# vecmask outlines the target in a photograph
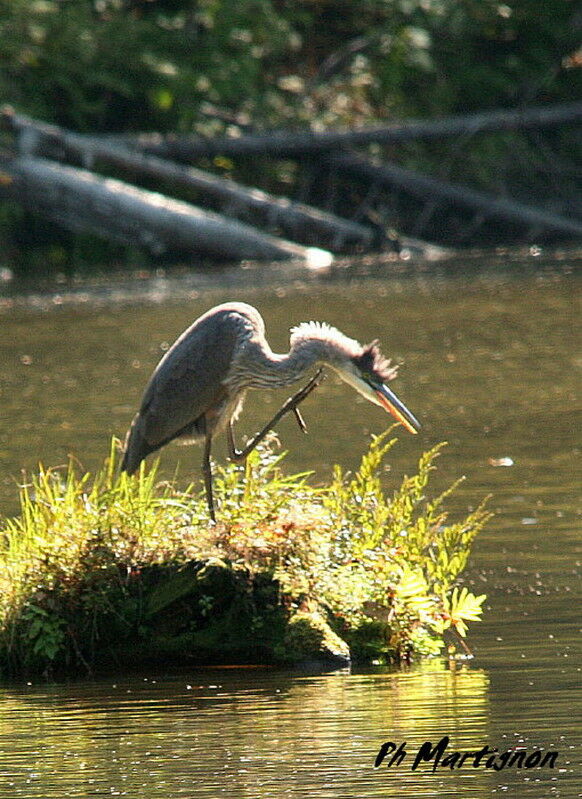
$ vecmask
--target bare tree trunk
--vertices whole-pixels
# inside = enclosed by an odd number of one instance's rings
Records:
[[[325,160],[334,167],[360,180],[392,187],[396,186],[423,199],[435,198],[440,201],[462,206],[478,211],[489,217],[501,218],[510,221],[582,237],[582,222],[536,208],[511,200],[494,198],[480,192],[460,186],[456,186],[434,178],[425,176],[392,164],[376,165],[358,155],[347,153],[338,153],[326,156]]]
[[[16,200],[29,210],[52,220],[68,229],[90,232],[106,239],[145,247],[158,254],[168,250],[184,250],[210,254],[216,257],[237,260],[243,259],[278,260],[297,258],[313,263],[315,258],[331,261],[331,256],[324,251],[305,247],[261,233],[248,225],[202,210],[190,204],[132,186],[121,181],[97,176],[88,171],[58,164],[39,158],[20,157],[0,163],[0,191],[3,196]]]
[[[257,155],[281,158],[302,156],[375,143],[391,143],[420,139],[424,140],[495,131],[551,127],[582,120],[582,101],[527,109],[494,111],[432,120],[415,120],[385,126],[340,132],[334,131],[320,133],[280,131],[246,135],[236,138],[205,139],[196,137],[154,136],[143,135],[136,138],[141,149],[152,154],[185,162],[219,154],[227,156],[247,156]]]
[[[48,125],[5,110],[2,114],[2,123],[20,136],[21,148],[26,150],[28,155],[38,155],[57,160],[73,157],[82,160],[84,167],[93,168],[95,162],[170,182],[183,189],[193,190],[203,197],[224,204],[222,214],[236,218],[242,215],[251,218],[253,224],[278,228],[295,240],[327,246],[339,252],[351,244],[370,248],[375,234],[371,228],[306,205],[270,195],[257,189],[246,187],[195,168],[182,166],[151,155],[147,155],[101,137],[79,135],[53,125]]]

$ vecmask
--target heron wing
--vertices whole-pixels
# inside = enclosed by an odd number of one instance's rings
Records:
[[[224,382],[228,374],[236,348],[248,320],[225,309],[222,313],[202,316],[177,339],[156,367],[145,390],[140,409],[133,421],[128,436],[123,468],[132,474],[144,457],[180,435],[196,435],[204,432],[204,416],[214,410],[218,412],[228,394],[228,389]]]

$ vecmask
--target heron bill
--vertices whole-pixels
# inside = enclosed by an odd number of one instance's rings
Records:
[[[373,386],[373,389],[380,405],[411,433],[416,434],[421,426],[415,417],[389,388],[385,384]]]

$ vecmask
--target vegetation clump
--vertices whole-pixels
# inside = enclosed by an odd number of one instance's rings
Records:
[[[118,472],[115,440],[105,465],[94,477],[78,476],[72,462],[66,471],[42,468],[21,491],[21,515],[3,522],[0,531],[0,668],[2,673],[65,672],[159,662],[290,662],[317,657],[336,662],[349,659],[400,661],[441,652],[447,630],[460,642],[466,634],[466,622],[480,619],[483,598],[457,586],[474,538],[490,516],[482,504],[459,522],[450,523],[442,505],[457,483],[432,500],[424,493],[442,444],[421,455],[416,475],[405,477],[391,496],[382,491],[380,475],[383,460],[396,441],[388,431],[374,439],[354,475],[336,467],[331,484],[314,488],[305,473],[286,476],[281,468],[282,454],[275,454],[269,442],[250,455],[245,465],[217,468],[216,490],[220,511],[220,524],[209,525],[204,495],[156,479],[156,466],[132,479]]]

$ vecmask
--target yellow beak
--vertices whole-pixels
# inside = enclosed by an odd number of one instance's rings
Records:
[[[416,434],[421,426],[417,419],[388,387],[383,384],[376,384],[371,386],[380,405],[411,433]]]

